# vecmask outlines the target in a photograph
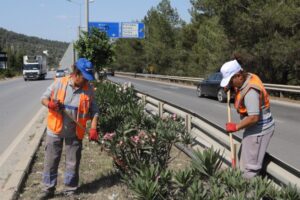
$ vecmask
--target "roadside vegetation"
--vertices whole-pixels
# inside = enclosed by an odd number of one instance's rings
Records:
[[[20,74],[20,72],[14,70],[8,69],[0,69],[0,80],[6,78],[11,78],[15,76]]]
[[[99,121],[99,128],[101,135],[99,142],[101,145],[94,143],[89,143],[85,138],[80,172],[80,182],[79,193],[72,197],[65,197],[58,192],[62,190],[63,161],[59,168],[60,176],[57,193],[54,199],[153,199],[157,200],[168,199],[226,199],[230,200],[245,199],[280,199],[291,200],[300,199],[300,194],[294,185],[281,188],[275,187],[273,183],[266,178],[260,177],[250,180],[243,179],[240,170],[233,170],[222,164],[222,152],[216,151],[212,148],[201,151],[194,151],[193,158],[190,158],[173,146],[179,143],[190,148],[192,140],[186,131],[182,121],[174,115],[162,118],[151,116],[145,112],[143,103],[135,97],[133,88],[125,86],[121,87],[106,82],[104,83],[95,83],[96,89],[95,93],[97,102],[102,111]],[[41,189],[41,184],[43,161],[43,146],[41,146],[37,154],[33,165],[19,199],[34,199]]]
[[[300,6],[299,1],[279,1],[275,0],[265,1],[256,0],[252,1],[236,0],[223,1],[215,0],[189,0],[191,4],[189,11],[191,18],[191,22],[184,22],[180,17],[176,9],[172,7],[170,0],[161,0],[159,4],[149,10],[143,20],[145,24],[145,39],[118,39],[115,44],[115,62],[111,63],[116,70],[143,73],[141,72],[171,75],[202,77],[219,70],[222,64],[232,58],[233,53],[240,53],[245,65],[245,70],[258,74],[265,83],[300,85],[300,35],[299,12]]]

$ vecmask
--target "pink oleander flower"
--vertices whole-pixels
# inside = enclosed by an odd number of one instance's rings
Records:
[[[174,113],[172,116],[172,120],[173,118],[174,122],[177,118],[177,114]]]
[[[117,133],[114,132],[110,133],[106,133],[103,138],[105,140],[110,140],[111,141],[116,134]]]
[[[139,136],[135,135],[137,136],[132,136],[131,139],[134,143],[138,143],[140,139]]]
[[[138,135],[139,137],[143,137],[147,135],[146,134],[143,130],[139,132]]]

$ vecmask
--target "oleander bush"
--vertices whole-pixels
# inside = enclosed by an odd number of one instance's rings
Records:
[[[181,200],[185,199],[190,200],[199,199],[220,200],[218,199],[234,200],[251,199],[249,200],[264,199],[272,199],[270,200],[284,199],[293,200],[300,199],[300,194],[297,190],[296,186],[289,185],[280,189],[274,186],[270,180],[260,177],[256,177],[250,180],[244,179],[241,172],[238,169],[224,168],[223,161],[223,152],[217,151],[212,148],[201,151],[193,151],[190,167],[176,171],[171,170],[167,167],[172,159],[170,155],[171,148],[177,143],[187,145],[191,144],[192,139],[186,131],[183,122],[175,117],[167,117],[162,119],[157,116],[150,116],[144,110],[144,106],[135,95],[133,88],[125,86],[120,87],[116,85],[106,82],[96,83],[95,97],[101,111],[101,116],[99,120],[99,127],[101,135],[100,141],[103,147],[113,158],[116,169],[120,171],[122,178],[134,195],[136,199],[150,200]]]
[[[170,159],[170,153],[172,146],[176,143],[190,144],[191,139],[182,122],[169,118],[161,119],[156,116],[150,116],[144,112],[144,105],[138,102],[138,100],[135,96],[133,88],[129,87],[119,87],[110,83],[97,84],[97,88],[95,94],[97,101],[102,112],[99,122],[101,135],[101,142],[103,146],[112,156],[116,166],[121,172],[129,174],[134,172],[146,166],[155,165],[161,169],[166,168]]]

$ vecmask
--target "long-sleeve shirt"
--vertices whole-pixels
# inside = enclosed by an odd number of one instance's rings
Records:
[[[66,89],[65,98],[63,103],[66,111],[67,112],[76,120],[77,116],[77,112],[80,98],[80,94],[84,91],[80,88],[76,89],[73,85],[74,85],[72,79],[69,79],[69,81]],[[63,126],[61,131],[60,134],[56,134],[51,131],[51,130],[47,128],[47,134],[54,137],[58,137],[67,138],[76,137],[76,123],[71,120],[66,114],[62,113],[63,117]],[[50,99],[51,94],[55,87],[57,87],[57,82],[53,82],[47,89],[43,94],[41,98],[42,99]],[[94,98],[92,98],[90,109],[90,114],[91,118],[92,118],[99,115],[99,110],[94,100]]]

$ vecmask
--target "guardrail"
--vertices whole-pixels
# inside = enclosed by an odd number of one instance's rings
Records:
[[[171,76],[162,75],[146,74],[137,73],[123,72],[115,72],[116,75],[121,75],[137,77],[149,78],[153,79],[166,80],[172,81],[181,82],[187,83],[195,85],[204,79],[202,78],[189,77]],[[272,84],[264,83],[264,85],[267,90],[279,92],[280,97],[282,97],[284,96],[283,92],[288,93],[300,94],[300,86],[284,85],[276,84]]]
[[[175,114],[179,117],[185,119],[185,125],[189,133],[195,138],[193,148],[208,148],[212,146],[215,148],[213,149],[224,151],[225,164],[229,165],[231,164],[230,151],[229,136],[227,132],[222,128],[193,112],[179,107],[168,102],[162,100],[140,92],[136,90],[136,94],[141,100],[145,105],[145,109],[150,113],[156,115],[162,116],[166,115]],[[279,159],[267,152],[264,163],[263,172],[267,174],[269,178],[270,178],[280,185],[287,185],[290,183],[297,186],[298,189],[300,189],[300,171],[292,166],[291,166]],[[241,139],[234,135],[233,134],[234,144],[236,142],[238,149],[241,143]],[[186,154],[192,155],[190,149],[183,149],[188,153]]]

